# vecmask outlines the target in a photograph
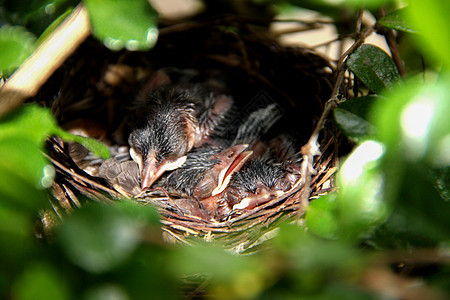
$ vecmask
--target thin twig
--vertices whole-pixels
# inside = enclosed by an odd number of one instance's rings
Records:
[[[400,55],[399,50],[394,31],[391,29],[386,29],[388,30],[383,30],[382,33],[384,36],[389,48],[394,62],[400,75],[403,77],[406,75],[406,70],[403,62]],[[383,8],[380,13],[380,17],[384,16],[385,15],[385,11]]]
[[[77,179],[98,189],[100,189],[116,197],[118,197],[118,193],[115,191],[110,189],[105,186],[87,178],[85,175],[82,175],[78,174],[57,161],[48,155],[44,153],[42,154],[48,159],[57,167],[71,176]]]
[[[323,111],[318,122],[311,135],[307,143],[302,147],[301,151],[303,160],[301,165],[302,179],[304,186],[301,197],[300,204],[302,207],[301,211],[305,210],[307,205],[311,190],[310,184],[313,176],[316,172],[313,166],[314,157],[320,155],[320,146],[318,142],[319,134],[324,126],[329,114],[339,103],[339,91],[344,79],[344,75],[346,70],[345,63],[348,56],[363,44],[366,38],[374,32],[374,27],[370,27],[361,33],[359,37],[344,53],[337,62],[335,73],[336,74],[334,87],[330,98],[326,103]],[[362,17],[362,12],[358,16],[357,26],[360,26]]]

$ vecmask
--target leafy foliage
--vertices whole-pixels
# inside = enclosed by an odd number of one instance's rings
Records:
[[[5,49],[0,52],[0,70],[7,75],[16,68],[32,53],[33,49],[34,36],[25,30],[21,27],[14,27],[6,25],[0,28],[0,49]]]
[[[33,1],[8,1],[0,6],[3,12],[0,16],[1,25],[0,30],[0,71],[2,76],[9,76],[32,52],[40,43],[48,37],[51,33],[70,13],[80,1],[74,0],[35,0]],[[147,50],[153,47],[158,37],[157,20],[158,14],[146,0],[84,0],[90,16],[93,33],[96,37],[104,42],[106,46],[114,50],[126,48],[130,50]]]
[[[349,137],[356,139],[369,137],[374,135],[375,131],[375,128],[369,120],[369,112],[370,108],[375,102],[379,101],[379,98],[373,95],[369,95],[365,96],[357,97],[348,100],[343,103],[337,108],[334,111],[334,117],[337,124],[343,132]]]
[[[347,61],[347,65],[352,72],[373,92],[378,94],[398,83],[400,79],[400,76],[394,63],[390,57],[381,49],[375,46],[368,44],[364,44],[356,51],[351,55]]]
[[[125,47],[130,50],[147,50],[153,47],[156,42],[158,32],[156,24],[157,18],[157,13],[149,4],[147,0],[111,0],[107,1],[103,0],[84,0],[85,3],[88,8],[93,28],[93,33],[96,37],[104,42],[106,46],[114,50],[119,50]]]
[[[431,60],[442,67],[438,80],[428,81],[417,77],[402,79],[389,55],[375,46],[363,45],[348,58],[347,66],[365,87],[360,90],[358,96],[341,104],[334,112],[336,123],[357,145],[343,162],[337,176],[338,191],[311,201],[305,217],[306,229],[292,224],[282,224],[267,250],[248,256],[235,256],[223,251],[221,245],[213,244],[179,247],[171,247],[163,243],[155,209],[124,201],[111,206],[90,203],[67,216],[48,243],[41,245],[33,237],[35,217],[48,207],[48,188],[52,182],[55,170],[42,155],[45,140],[51,135],[58,135],[67,140],[80,142],[102,157],[108,156],[106,149],[94,141],[71,135],[60,129],[48,110],[32,105],[27,105],[0,120],[0,243],[7,246],[0,247],[0,295],[8,299],[86,299],[111,298],[124,299],[175,298],[194,291],[219,298],[290,298],[367,299],[380,297],[364,284],[374,271],[374,254],[390,262],[389,250],[395,249],[403,253],[436,253],[448,252],[450,232],[450,212],[448,192],[450,157],[450,118],[450,82],[448,50],[450,46],[449,21],[446,14],[450,9],[448,1],[432,0],[428,1],[410,0],[408,10],[395,10],[377,21],[377,25],[414,35],[418,48],[425,49],[426,61]],[[36,1],[6,1],[2,8],[9,13],[1,18],[5,25],[0,30],[0,67],[4,75],[10,74],[35,47],[35,36],[42,40],[60,22],[75,3],[71,1]],[[120,47],[143,50],[152,47],[156,38],[156,12],[144,1],[86,0],[95,32],[99,39],[120,41]],[[289,0],[290,4],[304,7],[331,16],[338,24],[340,32],[350,29],[342,24],[344,10],[355,14],[362,1],[348,1],[338,9],[327,1],[299,1]],[[448,289],[449,267],[444,264],[435,264],[433,276],[422,279],[433,288]],[[370,1],[371,8],[383,4],[395,6],[393,1]],[[278,6],[281,1],[266,1]]]
[[[383,17],[378,20],[377,19],[377,23],[386,27],[389,28],[399,31],[410,33],[417,33],[417,29],[416,31],[407,21],[405,17],[407,9],[403,8],[403,9],[396,10]]]

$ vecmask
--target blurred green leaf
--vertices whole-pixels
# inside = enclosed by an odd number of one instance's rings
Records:
[[[26,15],[36,10],[43,5],[43,3],[47,2],[49,1],[41,0],[17,0],[13,1],[2,1],[2,6],[9,11],[14,13],[17,14],[22,14]]]
[[[364,268],[365,256],[360,252],[342,240],[333,240],[323,239],[307,232],[303,229],[293,224],[285,224],[280,227],[279,235],[272,242],[275,248],[288,258],[289,265],[295,273],[296,277],[310,278],[316,280],[315,284],[321,284],[331,274],[337,278],[344,276],[354,275]],[[323,279],[318,280],[318,277]]]
[[[47,179],[43,177],[49,176],[48,181],[52,183],[53,177],[50,173],[52,172],[51,167],[48,162],[39,151],[40,150],[37,145],[24,138],[20,137],[10,138],[1,142],[0,147],[0,155],[3,159],[1,160],[0,165],[6,169],[17,174],[21,178],[26,181],[35,188],[46,188],[49,186],[48,182],[43,187],[43,180],[47,180]],[[47,172],[50,174],[45,174]]]
[[[173,252],[171,262],[171,268],[178,276],[201,273],[213,274],[214,278],[214,281],[222,282],[225,280],[232,280],[232,274],[236,274],[241,272],[245,272],[254,268],[258,269],[259,268],[255,260],[247,257],[239,257],[231,254],[224,251],[222,246],[216,245],[203,244],[194,247],[186,246],[178,248]]]
[[[450,147],[448,143],[450,132],[450,121],[447,114],[450,109],[450,100],[449,75],[444,73],[437,82],[424,84],[416,80],[409,80],[405,85],[386,95],[387,101],[379,102],[374,108],[373,120],[377,126],[380,139],[386,146],[387,150],[381,166],[385,177],[384,198],[390,202],[395,202],[395,207],[393,213],[383,227],[385,243],[406,245],[425,246],[435,245],[439,241],[448,240],[450,224],[447,217],[450,212],[450,205],[441,194],[446,188],[437,184],[434,170],[442,170],[450,167]]]
[[[105,159],[109,158],[109,151],[107,147],[101,143],[93,139],[75,135],[66,132],[57,125],[56,121],[48,109],[46,109],[34,104],[35,105],[25,105],[19,109],[12,112],[2,119],[0,119],[0,141],[10,138],[20,137],[29,139],[36,144],[36,148],[41,149],[44,142],[50,135],[58,135],[64,140],[77,142],[81,144],[97,155]]]
[[[158,245],[147,243],[145,245],[141,245],[127,263],[114,270],[113,269],[118,286],[116,288],[123,291],[126,290],[129,296],[128,299],[177,299],[180,286],[179,278],[170,272],[170,259],[173,248],[164,244]],[[100,289],[106,288],[103,286],[96,287]]]
[[[396,206],[392,213],[387,220],[377,231],[371,240],[379,248],[392,248],[399,249],[404,248],[419,247],[423,248],[436,246],[443,243],[450,243],[450,222],[448,216],[450,213],[450,204],[439,196],[430,179],[426,169],[423,165],[412,164],[405,167],[405,173],[414,175],[406,178],[399,183]]]
[[[417,76],[426,80],[424,81],[434,81],[438,75],[437,74],[441,68],[441,64],[436,64],[436,62],[426,58],[424,56],[423,46],[422,46],[416,42],[417,36],[413,34],[404,34],[398,42],[399,53],[401,57],[405,67],[407,73],[407,77]]]
[[[409,226],[401,226],[398,222],[394,228],[397,235],[414,242],[414,246],[427,246],[436,245],[441,242],[450,242],[450,218],[447,217],[450,215],[450,203],[441,198],[433,185],[433,179],[428,172],[426,166],[419,164],[411,164],[406,166],[406,174],[414,174],[414,176],[409,176],[403,182],[400,193],[396,213],[391,217],[397,221]]]
[[[388,100],[380,103],[374,107],[373,121],[377,126],[380,138],[389,148],[389,153],[400,158],[406,162],[413,161],[426,160],[431,166],[444,167],[450,165],[450,144],[448,137],[450,133],[450,120],[447,115],[450,110],[450,74],[442,74],[438,82],[426,84],[413,80],[409,81],[405,86],[385,95]]]
[[[154,216],[154,209],[150,207],[137,206],[142,210],[138,214],[136,209],[129,209],[129,205],[136,205],[138,204],[125,204],[110,206],[91,205],[78,210],[68,217],[58,230],[58,240],[70,260],[87,271],[93,273],[100,273],[105,272],[123,263],[133,253],[140,241],[142,230],[149,220],[148,215],[149,210]],[[144,218],[138,216],[144,216]]]
[[[59,128],[53,133],[60,137],[65,141],[71,141],[76,142],[82,145],[88,149],[96,155],[104,159],[108,159],[110,157],[110,153],[108,149],[104,144],[93,138],[90,138],[72,134],[63,130]]]
[[[187,275],[202,274],[207,276],[212,284],[215,296],[225,299],[230,298],[240,299],[247,298],[253,298],[257,295],[262,292],[266,285],[266,280],[269,275],[267,265],[254,256],[236,256],[229,253],[225,252],[222,246],[217,244],[214,245],[208,244],[193,247],[189,246],[180,247],[174,250],[169,259],[170,268],[177,277],[182,277]]]
[[[149,3],[147,0],[84,0],[90,16],[94,35],[104,43],[108,47],[113,50],[119,50],[125,47],[127,50],[148,50],[154,46],[158,37],[157,20],[158,14]]]
[[[373,136],[375,130],[373,125],[368,121],[368,115],[370,108],[374,102],[379,99],[375,96],[370,95],[350,99],[339,105],[339,107],[334,110],[334,117],[337,124],[344,134],[349,137],[356,138],[362,138],[366,137]]]
[[[376,22],[388,28],[409,33],[415,33],[417,32],[406,19],[406,8],[396,10],[386,15],[378,20]]]
[[[336,200],[336,204],[339,223],[338,233],[341,238],[352,240],[370,232],[382,223],[386,218],[390,212],[389,205],[384,199],[383,189],[385,180],[384,175],[380,170],[379,165],[385,151],[384,147],[379,143],[374,141],[368,140],[357,146],[346,159],[342,166],[337,179],[339,190]]]
[[[355,148],[344,161],[337,176],[337,185],[339,189],[335,193],[324,196],[311,202],[306,213],[306,223],[310,232],[325,238],[338,238],[342,241],[353,242],[360,240],[369,234],[385,221],[391,211],[391,204],[385,201],[384,194],[385,178],[380,166],[385,150],[383,145],[373,140],[366,140]]]
[[[106,300],[110,299],[119,300],[126,300],[130,299],[130,298],[126,291],[120,286],[116,284],[102,284],[104,285],[97,286],[93,288],[88,289],[88,290],[83,298],[85,300]]]
[[[10,138],[15,138],[19,137],[28,139],[36,145],[36,147],[40,146],[48,137],[48,135],[52,134],[57,126],[55,119],[51,115],[50,111],[37,105],[25,105],[14,111],[0,120],[0,141]]]
[[[313,200],[308,206],[305,217],[307,226],[310,231],[311,232],[319,236],[327,238],[335,238],[338,226],[336,216],[336,193],[332,193]]]
[[[391,3],[395,2],[395,0],[346,0],[343,2],[350,6],[355,7],[368,9],[369,8],[378,8],[384,5],[387,5]]]
[[[2,246],[0,249],[0,254],[2,259],[11,263],[17,263],[15,260],[24,261],[24,254],[29,254],[29,250],[34,246],[33,242],[30,238],[34,225],[30,217],[30,214],[4,205],[4,203],[0,201],[0,218],[3,222],[0,222],[0,243]]]
[[[54,175],[54,169],[46,160],[42,155],[37,145],[24,138],[18,137],[0,141],[0,157],[3,157],[0,161],[0,195],[3,200],[9,200],[9,204],[17,208],[34,210],[41,207],[47,203],[46,194],[43,189],[49,187],[52,182]]]
[[[401,79],[400,75],[394,63],[387,53],[376,46],[368,44],[364,44],[352,54],[350,56],[347,61],[347,65],[352,72],[372,91],[378,94],[382,92],[386,89],[390,89],[400,81]]]
[[[58,299],[62,300],[66,299],[70,299],[68,290],[60,275],[51,265],[44,263],[36,263],[27,267],[22,276],[18,278],[14,283],[13,290],[14,299],[25,300],[39,300]]]
[[[33,52],[34,48],[35,37],[23,27],[5,25],[0,28],[0,72],[7,75],[11,74],[29,55]]]
[[[448,66],[450,66],[450,57],[448,54],[448,50],[450,47],[450,20],[448,17],[448,13],[450,10],[450,1],[446,1],[434,0],[430,1],[414,0],[409,0],[408,14],[410,22],[419,32],[419,37],[421,40],[421,46],[433,58],[444,63]]]

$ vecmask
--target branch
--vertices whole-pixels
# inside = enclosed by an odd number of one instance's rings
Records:
[[[354,43],[345,51],[338,61],[335,71],[335,81],[332,93],[330,98],[326,103],[323,111],[318,122],[311,135],[307,143],[301,148],[302,158],[301,171],[304,188],[302,192],[300,203],[306,208],[311,190],[310,184],[312,177],[316,172],[313,166],[314,156],[321,155],[319,141],[318,143],[319,133],[323,128],[330,112],[342,101],[339,98],[339,91],[344,79],[344,75],[346,70],[345,63],[349,55],[352,53],[363,44],[366,38],[374,32],[374,26],[368,28],[364,31],[357,35],[358,37]],[[362,13],[358,14],[357,28],[357,32],[359,32],[359,27],[361,23]]]
[[[381,32],[384,36],[390,50],[392,57],[393,60],[400,74],[403,78],[406,74],[406,70],[403,62],[400,55],[397,42],[396,37],[393,30],[391,29],[384,28]],[[381,17],[385,15],[385,11],[383,8],[380,13]]]
[[[90,26],[87,11],[80,3],[68,17],[33,53],[14,73],[5,83],[0,90],[0,117],[18,106],[28,98],[35,96],[40,88],[48,79],[53,73],[80,44],[87,38],[90,33]]]

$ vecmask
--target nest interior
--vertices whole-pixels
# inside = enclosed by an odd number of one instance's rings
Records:
[[[279,106],[281,118],[268,135],[287,133],[295,138],[297,152],[308,139],[332,91],[332,66],[328,60],[308,49],[283,46],[269,36],[264,28],[235,17],[225,16],[211,20],[193,20],[161,24],[160,35],[156,46],[148,52],[112,51],[92,38],[87,39],[41,89],[34,101],[50,108],[61,125],[68,130],[98,139],[110,147],[112,155],[123,160],[129,160],[127,139],[129,132],[123,125],[123,120],[129,117],[129,108],[135,98],[145,91],[145,84],[159,70],[189,70],[192,74],[192,80],[220,86],[226,94],[231,95],[241,111],[274,102]],[[99,169],[103,161],[80,149],[55,137],[48,141],[48,151],[58,173],[53,187],[53,207],[60,216],[81,205],[80,195],[101,202],[112,202],[127,197],[145,204],[155,205],[160,212],[163,229],[170,240],[192,243],[191,236],[199,236],[209,240],[222,240],[236,252],[243,252],[256,246],[269,235],[275,224],[286,219],[294,220],[303,214],[305,205],[301,200],[303,192],[308,192],[307,199],[333,190],[332,175],[335,169],[340,145],[340,137],[332,122],[327,122],[319,140],[322,154],[315,159],[314,166],[316,172],[312,177],[310,189],[305,189],[300,180],[291,189],[275,199],[248,210],[234,211],[221,220],[201,218],[165,193],[147,193],[137,196],[125,191],[119,184],[113,184],[98,176]]]

